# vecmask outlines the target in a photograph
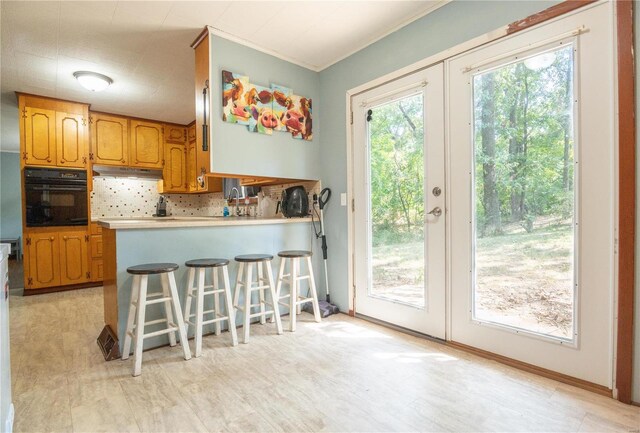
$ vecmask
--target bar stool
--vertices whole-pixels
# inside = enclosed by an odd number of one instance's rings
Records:
[[[127,268],[128,273],[133,275],[130,303],[122,357],[123,361],[128,359],[130,353],[132,337],[135,341],[133,377],[141,374],[141,365],[144,339],[169,333],[169,342],[172,347],[176,345],[176,339],[175,332],[178,332],[185,360],[189,360],[191,356],[179,301],[174,272],[180,267],[174,263],[148,263]],[[165,318],[145,322],[146,306],[163,302]],[[148,281],[148,275],[160,274],[162,291],[150,294],[147,293]],[[168,328],[144,334],[144,327],[161,323],[166,323]],[[172,307],[176,316],[175,322],[173,317]]]
[[[195,357],[200,357],[202,348],[203,325],[215,323],[215,335],[221,335],[221,321],[227,321],[233,347],[238,345],[237,339],[235,317],[231,294],[228,272],[228,260],[224,259],[207,258],[187,261],[185,264],[189,269],[184,316],[187,332],[190,324],[195,327]],[[212,310],[204,311],[204,296],[213,295],[214,306]],[[227,315],[221,314],[219,296],[220,292],[224,294],[224,299]],[[205,273],[207,269],[211,269],[212,285],[205,285]],[[223,288],[219,289],[219,268],[221,268],[223,279]],[[191,315],[191,304],[194,297],[196,298],[196,312]],[[204,320],[205,313],[213,315],[212,319]],[[194,284],[197,272],[197,285]],[[189,320],[195,316],[195,322]],[[206,292],[205,289],[213,289]]]
[[[301,305],[308,302],[312,303],[315,321],[320,323],[321,319],[318,300],[311,259],[312,254],[310,251],[298,250],[279,251],[278,255],[281,259],[277,281],[276,292],[278,303],[287,306],[287,302],[282,302],[279,300],[289,298],[288,302],[290,318],[290,331],[294,332],[296,328],[296,317],[301,311]],[[304,297],[300,296],[300,281],[307,279],[312,297]],[[301,259],[305,259],[308,271],[307,275],[300,275],[300,263]],[[283,283],[287,283],[290,288],[289,294],[281,297],[280,294]],[[289,261],[289,273],[285,274],[285,266],[287,261]]]
[[[271,263],[273,256],[264,254],[236,255],[235,260],[239,265],[234,296],[234,305],[236,309],[244,312],[244,318],[243,343],[248,343],[250,332],[250,322],[252,317],[260,317],[260,323],[265,325],[267,315],[271,315],[275,321],[278,334],[282,334],[282,326],[278,308],[277,298],[274,285]],[[255,290],[259,292],[259,304],[251,304],[252,294]],[[239,306],[239,293],[244,288],[244,307]],[[266,288],[270,291],[271,303],[265,301],[265,292]],[[257,279],[253,281],[253,266],[255,265],[257,272]],[[251,313],[251,309],[259,306],[259,312],[255,313]],[[272,309],[266,311],[266,305],[270,305]],[[263,276],[266,270],[267,277]],[[253,286],[254,282],[258,285]]]

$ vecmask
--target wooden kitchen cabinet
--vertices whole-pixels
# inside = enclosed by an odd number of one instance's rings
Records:
[[[61,281],[60,274],[60,254],[58,238],[58,234],[54,232],[40,232],[36,233],[29,233],[25,238],[25,265],[24,283],[25,289],[33,289],[59,286]]]
[[[27,165],[37,165],[54,166],[57,164],[56,159],[56,112],[53,110],[30,107],[25,107],[23,114],[25,134],[24,139],[23,159]]]
[[[130,120],[130,167],[149,168],[162,169],[164,160],[163,144],[164,138],[162,124],[138,120]]]
[[[188,191],[193,192],[197,191],[197,174],[196,145],[195,141],[187,144],[187,149],[186,158],[187,186]]]
[[[60,281],[61,285],[68,285],[84,283],[90,281],[90,273],[88,259],[88,250],[89,236],[86,230],[81,230],[77,231],[59,232],[60,266]]]
[[[99,282],[103,281],[103,246],[102,227],[95,223],[91,223],[90,230],[90,244],[89,251],[91,282]]]
[[[187,176],[186,172],[187,168],[186,155],[187,157],[187,148],[182,144],[173,144],[169,143],[165,145],[165,165],[163,173],[163,192],[188,192]]]
[[[25,94],[18,93],[18,103],[21,115],[20,129],[22,161],[23,165],[30,166],[53,166],[75,168],[86,168],[88,160],[88,105]]]
[[[94,164],[107,165],[127,166],[129,161],[129,148],[128,119],[124,117],[92,112],[91,117],[91,151],[90,156]]]
[[[56,112],[56,129],[57,159],[58,165],[62,167],[85,168],[87,164],[87,120],[81,115],[70,113]]]
[[[165,124],[164,127],[164,143],[180,144],[185,145],[187,140],[186,137],[187,133],[185,127],[181,125]]]

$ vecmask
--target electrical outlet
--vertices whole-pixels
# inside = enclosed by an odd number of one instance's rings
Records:
[[[340,198],[341,206],[347,206],[347,194],[345,193],[341,193]]]

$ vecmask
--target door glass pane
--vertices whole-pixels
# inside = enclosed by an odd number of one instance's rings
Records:
[[[574,189],[573,46],[546,52],[473,76],[475,165],[475,274],[473,315],[475,319],[508,326],[564,339],[573,339],[575,323],[574,310]]]
[[[371,262],[369,295],[421,307],[425,306],[425,244],[424,221],[424,155],[423,94],[416,94],[368,110],[368,135],[370,162],[370,240]]]

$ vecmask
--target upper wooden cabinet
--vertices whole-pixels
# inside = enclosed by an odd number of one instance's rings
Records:
[[[180,144],[184,145],[186,142],[186,127],[179,125],[168,124],[164,124],[164,139],[165,143]]]
[[[32,165],[48,165],[55,166],[57,162],[56,147],[56,111],[30,107],[26,107],[23,114],[25,129],[25,145],[23,153],[23,157],[25,164]]]
[[[206,28],[192,46],[195,51],[195,106],[196,110],[195,133],[196,137],[195,156],[195,172],[197,178],[211,172],[210,165],[210,153],[211,145],[210,140],[211,110],[211,94],[210,71],[209,30]],[[208,190],[208,186],[206,182],[202,183],[196,183],[196,191],[204,191]]]
[[[138,120],[130,120],[130,164],[132,167],[151,168],[162,168],[164,159],[163,150],[163,131],[162,124]]]
[[[83,168],[87,166],[87,123],[86,118],[80,115],[70,113],[56,112],[56,127],[57,159],[58,165],[66,167]]]
[[[20,123],[21,135],[21,149],[23,165],[33,166],[55,166],[75,168],[86,168],[88,160],[88,148],[87,144],[88,136],[88,105],[18,93],[18,101],[22,119]]]
[[[163,192],[188,192],[186,166],[186,160],[187,148],[182,144],[175,144],[167,143],[165,146],[165,165],[163,175]]]
[[[128,128],[128,118],[100,113],[91,113],[91,157],[94,164],[127,166],[129,161]]]

